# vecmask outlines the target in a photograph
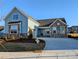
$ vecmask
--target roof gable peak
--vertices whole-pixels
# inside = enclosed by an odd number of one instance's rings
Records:
[[[15,7],[4,17],[4,21],[8,16],[9,15],[15,10],[21,13],[21,14],[26,17],[30,16],[24,13],[26,12],[24,12],[19,8]]]

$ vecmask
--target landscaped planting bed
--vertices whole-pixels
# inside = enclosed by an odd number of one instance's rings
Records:
[[[11,37],[10,40],[6,39],[8,40],[4,39],[3,40],[7,43],[2,44],[2,46],[0,46],[0,51],[4,52],[5,51],[12,52],[16,52],[21,51],[19,52],[24,51],[30,51],[39,50],[43,50],[45,46],[45,41],[40,39],[38,40],[34,38],[33,37],[31,33],[28,37],[29,38],[25,38],[23,37],[18,39],[14,39],[14,41]],[[38,43],[38,41],[39,41],[39,42]]]
[[[1,45],[0,48],[0,52],[5,52],[3,51],[8,52],[6,51],[11,52],[15,52],[28,51],[40,50],[44,49],[45,45],[45,41],[41,40],[39,40],[39,43],[36,43],[35,39],[16,39],[18,40],[14,40],[6,41],[6,43],[2,45],[6,48],[4,49]]]

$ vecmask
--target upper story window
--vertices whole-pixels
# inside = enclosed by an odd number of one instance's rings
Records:
[[[56,27],[52,27],[52,30],[57,30],[57,28]]]
[[[13,20],[18,20],[18,14],[14,14],[13,16]]]

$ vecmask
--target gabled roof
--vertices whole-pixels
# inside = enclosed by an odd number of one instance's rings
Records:
[[[22,14],[22,15],[26,17],[30,16],[26,14],[20,9],[15,7],[4,17],[4,21],[14,10],[16,10]]]
[[[11,11],[11,12],[7,14],[4,18],[4,20],[15,10],[16,10],[22,14],[24,16],[29,18],[30,17],[32,19],[29,19],[38,24],[39,24],[36,20],[32,20],[33,18],[27,14],[22,10],[18,8],[14,7]]]
[[[78,27],[76,24],[75,26],[71,26],[74,27]]]
[[[64,22],[65,24],[66,22],[64,18],[53,18],[51,19],[45,19],[37,20],[40,24],[40,26],[48,26],[52,24],[55,20],[60,20]]]
[[[36,21],[33,17],[29,16],[30,17],[27,17],[31,19],[28,19],[34,22],[39,25],[40,25],[40,23]]]

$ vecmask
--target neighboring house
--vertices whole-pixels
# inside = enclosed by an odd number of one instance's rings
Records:
[[[67,29],[67,24],[64,18],[57,18],[53,19],[49,19],[39,20],[37,21],[41,24],[40,25],[39,27],[36,27],[37,35],[39,37],[65,37],[67,32],[66,33]]]
[[[5,33],[10,34],[8,35],[12,34],[16,35],[14,34],[22,35],[26,36],[29,31],[29,27],[33,32],[35,26],[39,26],[39,23],[36,21],[30,16],[29,16],[19,9],[15,7],[16,8],[13,8],[11,12],[4,18],[5,22]]]
[[[78,33],[78,26],[70,26],[72,27],[68,27],[68,33],[74,32],[72,33]]]
[[[67,29],[67,33],[68,35],[71,31],[71,27],[68,27]]]
[[[76,33],[78,33],[78,26],[72,26],[72,30]]]

